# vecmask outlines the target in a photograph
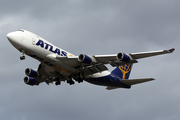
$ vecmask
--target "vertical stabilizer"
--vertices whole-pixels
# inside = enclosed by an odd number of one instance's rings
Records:
[[[123,79],[128,79],[131,71],[132,67],[133,64],[127,64],[119,66],[118,67],[114,69],[111,73]]]

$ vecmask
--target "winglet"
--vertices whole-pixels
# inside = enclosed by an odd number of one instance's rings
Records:
[[[174,48],[171,49],[167,51],[171,52],[169,53],[171,53],[176,49]]]

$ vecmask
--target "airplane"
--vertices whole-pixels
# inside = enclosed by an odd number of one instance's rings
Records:
[[[71,85],[75,84],[75,80],[79,83],[85,81],[96,85],[105,86],[107,90],[110,90],[118,88],[131,88],[131,86],[137,84],[154,80],[156,79],[152,78],[129,79],[130,74],[133,64],[138,62],[137,59],[139,59],[159,55],[171,53],[175,50],[174,48],[167,50],[163,50],[144,52],[126,54],[121,52],[117,54],[103,55],[91,55],[81,54],[77,56],[62,49],[57,47],[41,37],[33,33],[23,29],[20,30],[8,33],[7,38],[12,45],[21,53],[20,59],[23,60],[25,59],[25,54],[39,61],[40,63],[37,69],[27,68],[25,71],[26,77],[24,77],[24,82],[29,85],[33,86],[38,85],[43,82],[48,84],[55,82],[55,85],[60,85],[62,81],[66,82]],[[105,65],[109,64],[113,67],[115,67],[114,71],[109,72],[107,66]]]

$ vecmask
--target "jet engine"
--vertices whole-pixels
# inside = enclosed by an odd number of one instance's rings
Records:
[[[31,69],[32,68],[28,68],[25,70],[25,74],[30,77],[34,77],[33,78],[38,76],[38,74],[37,70]]]
[[[124,62],[128,62],[132,60],[131,56],[127,54],[123,53],[118,53],[117,55],[117,59]]]
[[[37,85],[38,85],[38,84],[34,78],[28,77],[26,76],[24,79],[24,83],[25,83],[32,86]]]
[[[94,57],[83,54],[80,54],[78,58],[78,61],[82,63],[89,64],[95,63],[96,61],[96,59]]]

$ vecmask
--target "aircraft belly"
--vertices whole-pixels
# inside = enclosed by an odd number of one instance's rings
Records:
[[[68,74],[76,72],[76,69],[68,65],[66,65],[62,63],[58,64],[55,65],[57,66],[52,66],[53,68],[65,74]]]
[[[47,72],[45,69],[46,73],[47,73],[49,74],[54,72],[57,71],[60,73],[62,73],[67,76],[68,76],[73,73],[77,71],[76,70],[75,68],[65,64],[62,62],[58,60],[57,62],[57,60],[55,61],[51,59],[49,59],[45,57],[43,57],[42,53],[41,55],[36,52],[37,53],[30,51],[32,52],[27,52],[26,54],[30,56],[31,57],[32,57],[38,60],[42,63],[46,65],[46,67],[47,65],[49,70],[49,66],[51,68],[53,68],[49,71],[48,69]],[[47,54],[43,55],[46,56],[46,55]]]

